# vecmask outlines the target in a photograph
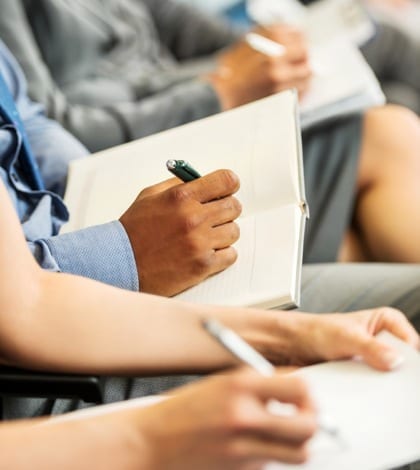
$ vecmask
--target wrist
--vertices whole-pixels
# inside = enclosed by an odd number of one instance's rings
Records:
[[[147,418],[145,413],[146,409],[140,408],[133,408],[118,412],[112,417],[112,425],[113,435],[117,437],[118,442],[116,452],[123,457],[123,464],[120,468],[154,468],[151,464],[152,460],[151,456],[152,454],[150,445],[145,426],[147,427]]]
[[[301,322],[296,314],[271,310],[264,311],[251,309],[243,311],[243,309],[235,315],[227,311],[226,315],[225,324],[235,330],[242,338],[274,364],[280,366],[290,365],[295,363],[296,349],[296,343],[299,332]]]
[[[223,67],[219,67],[219,69],[213,73],[212,73],[201,78],[209,83],[213,88],[219,100],[222,111],[226,111],[235,107],[234,101],[232,98],[232,94],[229,90],[228,79],[231,73],[227,68]]]

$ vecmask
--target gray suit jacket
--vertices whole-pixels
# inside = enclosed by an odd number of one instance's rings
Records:
[[[174,0],[0,0],[0,35],[21,64],[28,79],[30,96],[45,105],[49,116],[59,121],[93,152],[209,115],[220,110],[219,101],[212,87],[197,77],[211,65],[210,56],[236,39],[238,35],[230,27]]]

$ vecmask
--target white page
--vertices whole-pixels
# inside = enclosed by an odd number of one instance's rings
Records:
[[[166,169],[165,162],[169,159],[186,159],[202,174],[221,168],[229,168],[240,176],[241,188],[237,195],[242,204],[245,215],[284,204],[294,203],[299,204],[304,197],[304,189],[299,179],[301,175],[298,167],[301,160],[300,136],[296,127],[296,98],[294,92],[288,91],[257,102],[106,151],[70,164],[70,176],[65,198],[70,210],[70,223],[64,227],[64,232],[117,219],[129,206],[142,188],[172,177]]]
[[[271,24],[277,21],[295,25],[305,30],[309,40],[315,43],[329,43],[335,36],[345,34],[347,38],[357,45],[361,45],[368,41],[375,33],[375,28],[373,23],[362,4],[359,0],[321,0],[304,8],[297,0],[248,0],[248,10],[252,19],[260,24]]]
[[[217,275],[177,296],[179,300],[209,304],[227,305],[243,305],[264,308],[269,308],[300,303],[294,292],[298,279],[296,278],[301,260],[299,250],[300,229],[303,217],[301,210],[295,205],[290,205],[244,217],[239,220],[239,225],[241,229],[241,237],[235,246],[238,252],[238,258],[235,264]]]
[[[316,121],[330,117],[349,114],[385,103],[385,98],[380,88],[378,81],[357,48],[344,37],[335,39],[331,44],[314,47],[311,53],[312,60],[316,67],[314,77],[311,82],[308,92],[303,96],[300,102],[300,107],[303,127],[307,126],[309,122]]]
[[[420,356],[418,352],[388,334],[381,334],[382,340],[395,346],[404,356],[406,362],[398,369],[388,373],[376,371],[361,363],[353,361],[332,362],[302,369],[299,373],[308,383],[316,399],[319,409],[327,413],[334,421],[340,431],[341,443],[321,435],[315,437],[311,459],[307,464],[301,465],[269,464],[264,470],[300,469],[305,470],[384,470],[399,466],[420,459]]]

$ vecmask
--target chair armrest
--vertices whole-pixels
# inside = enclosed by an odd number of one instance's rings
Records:
[[[100,377],[92,376],[60,374],[39,372],[0,366],[0,396],[10,396],[40,398],[51,398],[55,399],[62,398],[72,399],[76,398],[88,403],[103,403],[103,391]]]

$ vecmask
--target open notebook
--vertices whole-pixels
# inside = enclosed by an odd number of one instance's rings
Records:
[[[385,103],[385,97],[377,79],[355,43],[362,43],[371,37],[374,32],[373,24],[365,10],[357,0],[320,0],[305,8],[296,0],[249,0],[249,11],[254,20],[261,24],[270,24],[276,21],[285,21],[299,26],[304,30],[310,45],[310,55],[314,74],[308,91],[301,101],[301,125],[303,129],[319,123],[337,118],[362,112],[368,109]]]
[[[406,361],[396,370],[388,373],[376,371],[364,364],[356,361],[333,362],[305,368],[297,373],[308,382],[319,408],[324,412],[339,430],[339,439],[335,440],[325,433],[317,433],[310,444],[311,457],[308,463],[301,465],[269,464],[264,470],[284,470],[288,469],[311,470],[387,470],[405,465],[420,459],[420,354],[388,333],[380,333],[381,340],[388,344],[392,344],[402,355]]]
[[[300,132],[297,116],[297,100],[294,92],[288,91],[263,100],[103,152],[71,164],[65,199],[72,217],[63,231],[69,231],[117,219],[130,205],[141,189],[169,178],[165,163],[169,159],[186,159],[202,174],[221,168],[229,168],[236,172],[242,181],[238,196],[243,206],[243,213],[239,221],[241,236],[236,246],[239,255],[236,263],[225,271],[212,277],[179,295],[180,299],[212,304],[258,306],[265,308],[295,306],[299,301],[304,227],[307,214],[304,187]]]
[[[283,22],[300,27],[305,31],[311,43],[326,43],[336,36],[344,35],[357,45],[361,45],[368,41],[375,34],[375,26],[361,0],[323,0],[313,1],[306,7],[301,4],[299,0],[247,0],[248,15],[258,24],[271,24],[275,22]]]
[[[300,100],[301,125],[303,129],[318,123],[353,114],[359,113],[372,107],[385,104],[385,97],[376,77],[360,52],[345,36],[341,36],[328,43],[314,46],[310,49],[314,70],[314,74],[308,92]]]

